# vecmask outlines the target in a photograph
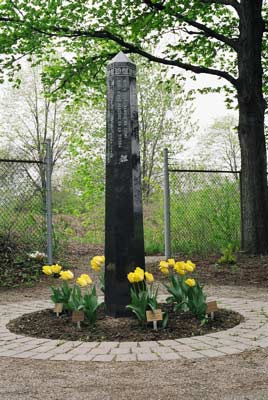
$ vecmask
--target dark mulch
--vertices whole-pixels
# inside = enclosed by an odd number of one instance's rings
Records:
[[[195,263],[197,267],[196,272],[199,279],[202,284],[210,284],[219,286],[223,285],[240,286],[252,286],[265,288],[268,287],[268,256],[251,256],[244,254],[238,253],[237,257],[237,261],[235,265],[221,265],[217,262],[221,254],[217,254],[204,257],[198,256],[187,257],[181,256],[177,256],[176,259],[178,261],[190,259]],[[155,274],[155,278],[163,282],[166,279],[159,270],[158,265],[152,264],[146,268]]]
[[[98,320],[95,326],[89,326],[85,323],[81,323],[81,329],[77,328],[76,324],[71,322],[69,314],[63,314],[58,317],[49,309],[27,314],[12,321],[8,324],[8,328],[14,333],[27,335],[42,338],[65,340],[96,341],[140,341],[182,338],[201,335],[231,328],[240,323],[244,319],[241,315],[232,311],[221,309],[216,312],[213,320],[209,319],[208,323],[203,326],[200,325],[200,321],[189,312],[174,314],[170,309],[169,323],[166,329],[159,327],[157,331],[153,331],[152,323],[142,327],[135,318],[130,317],[126,318],[113,318],[105,316],[104,307],[99,310]],[[167,306],[163,305],[162,309]]]

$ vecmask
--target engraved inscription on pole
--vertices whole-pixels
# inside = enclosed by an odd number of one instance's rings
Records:
[[[144,245],[141,184],[138,127],[138,117],[136,87],[136,67],[121,51],[110,63],[107,68],[107,89],[106,172],[105,241],[105,302],[108,315],[123,316],[127,314],[126,307],[130,299],[130,288],[127,279],[127,273],[137,266],[144,268]]]

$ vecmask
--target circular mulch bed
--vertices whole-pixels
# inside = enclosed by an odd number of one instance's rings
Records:
[[[153,330],[152,322],[142,327],[134,317],[122,318],[112,318],[105,315],[104,308],[99,309],[97,322],[95,326],[90,326],[85,322],[81,323],[81,329],[77,328],[76,324],[71,322],[69,315],[64,313],[57,317],[52,310],[48,309],[32,313],[26,314],[9,322],[7,326],[10,331],[18,334],[22,334],[35,337],[63,340],[96,341],[144,341],[174,339],[183,338],[202,335],[232,328],[241,322],[244,318],[238,313],[230,310],[220,309],[214,314],[214,319],[209,319],[208,323],[202,326],[200,325],[200,321],[189,312],[183,312],[174,314],[170,308],[169,313],[169,320],[167,328],[158,327],[157,331]],[[167,309],[167,305],[162,305],[162,310]]]

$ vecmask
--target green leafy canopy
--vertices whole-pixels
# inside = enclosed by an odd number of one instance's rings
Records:
[[[89,85],[100,93],[104,88],[104,68],[108,60],[121,49],[129,53],[135,53],[162,64],[176,66],[195,73],[207,73],[223,78],[229,83],[237,86],[237,59],[240,12],[240,3],[236,0],[184,0],[177,2],[170,0],[159,1],[155,0],[133,1],[128,0],[76,1],[48,0],[20,0],[14,1],[2,0],[0,4],[0,27],[1,79],[5,76],[14,80],[14,74],[24,57],[34,63],[47,62],[43,78],[48,85],[56,83],[58,87],[57,95],[69,92],[78,92],[81,96]],[[263,18],[267,20],[267,5],[258,0],[263,10]],[[156,52],[157,46],[161,40],[161,51]],[[266,38],[263,42],[263,48],[268,47]],[[268,61],[263,60],[265,68]],[[147,48],[154,48],[150,53]],[[267,78],[263,85],[267,86]]]

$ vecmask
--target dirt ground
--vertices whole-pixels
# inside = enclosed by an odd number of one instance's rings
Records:
[[[176,399],[193,400],[197,399],[212,400],[268,400],[268,348],[225,357],[192,361],[183,360],[125,363],[103,363],[26,360],[0,357],[0,374],[1,378],[0,393],[0,400],[77,400],[92,399],[105,400],[147,399],[163,400]],[[250,299],[260,299],[268,301],[268,257],[247,257],[241,254],[231,280],[229,265],[224,271],[217,275],[217,267],[215,267],[215,259],[202,260],[192,259],[203,268],[202,274],[206,284],[206,292],[210,296],[246,297]],[[0,289],[0,303],[22,301],[34,299],[47,299],[49,295],[48,281],[45,277],[42,282],[32,288]],[[73,256],[72,262],[77,268],[77,273],[88,272],[89,261],[92,255],[100,254],[101,248],[91,248],[83,250],[77,255]],[[156,271],[157,267],[152,264],[150,268]]]

